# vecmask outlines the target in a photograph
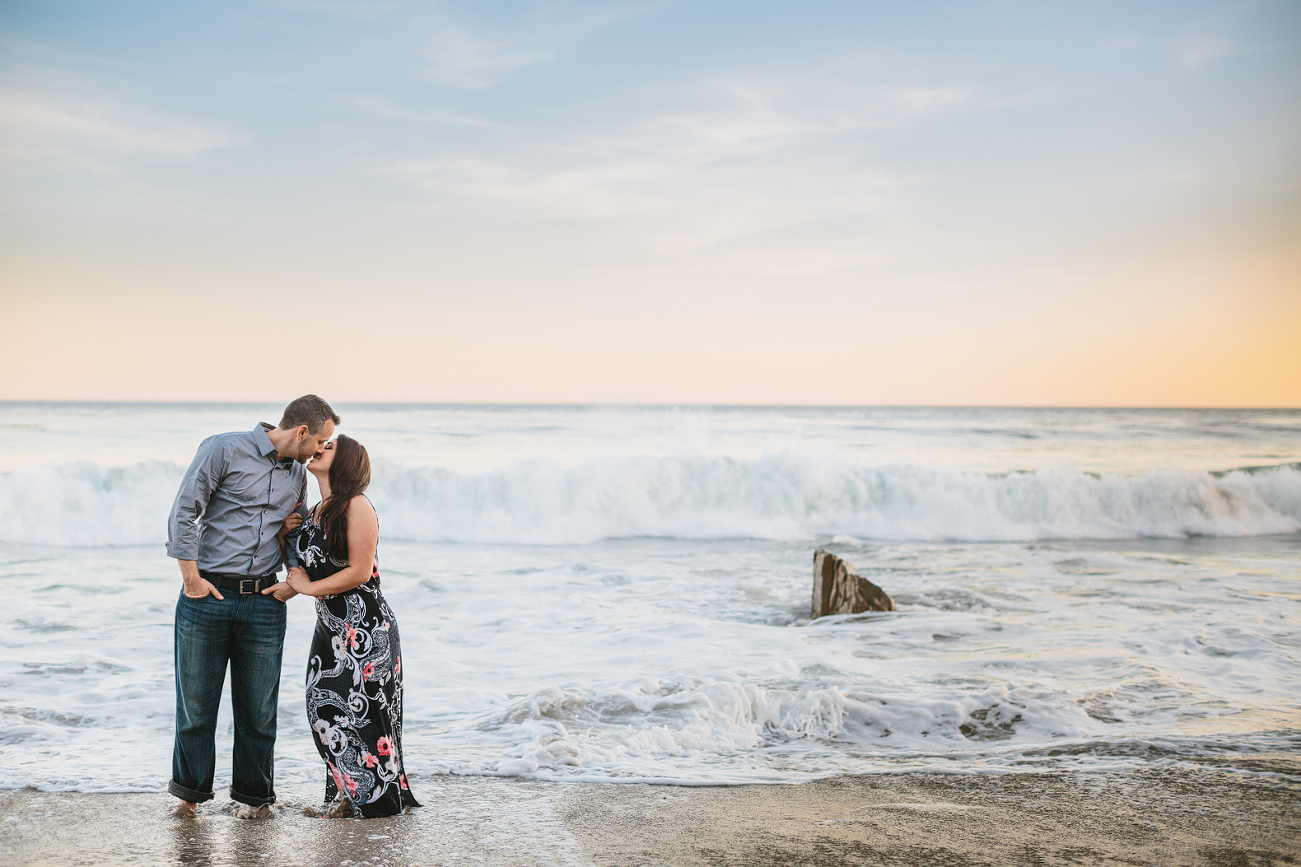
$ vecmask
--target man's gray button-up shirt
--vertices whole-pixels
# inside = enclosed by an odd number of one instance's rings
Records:
[[[204,440],[185,475],[171,511],[168,528],[167,554],[177,559],[196,560],[201,570],[244,575],[261,575],[277,569],[282,563],[277,534],[284,520],[306,496],[306,469],[293,459],[280,460],[266,433],[275,427],[262,422],[251,431],[218,434]]]

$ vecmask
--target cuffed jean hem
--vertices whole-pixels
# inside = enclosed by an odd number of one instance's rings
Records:
[[[251,806],[258,807],[275,803],[276,799],[274,793],[267,797],[258,798],[244,795],[238,792],[232,787],[230,793],[232,800]]]
[[[170,781],[168,788],[169,793],[183,800],[194,803],[200,803],[212,800],[214,796],[213,792],[201,793],[183,786],[174,781]]]

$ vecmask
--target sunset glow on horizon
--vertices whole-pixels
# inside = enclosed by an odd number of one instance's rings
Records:
[[[313,390],[333,401],[1301,407],[1301,7],[1289,2],[1040,4],[1015,2],[765,4],[669,2],[371,3],[317,0],[243,0],[222,4],[11,2],[0,14],[0,400],[274,400]]]

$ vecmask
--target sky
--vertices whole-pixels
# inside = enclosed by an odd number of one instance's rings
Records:
[[[273,400],[312,390],[333,401],[1301,407],[1301,5],[1294,0],[1138,2],[763,2],[388,2],[384,0],[229,0],[188,3],[0,0],[0,400]]]

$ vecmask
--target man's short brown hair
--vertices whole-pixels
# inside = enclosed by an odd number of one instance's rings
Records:
[[[287,404],[278,428],[287,430],[306,424],[311,434],[319,433],[327,421],[331,421],[337,426],[340,422],[340,418],[325,400],[314,394],[306,394]]]

